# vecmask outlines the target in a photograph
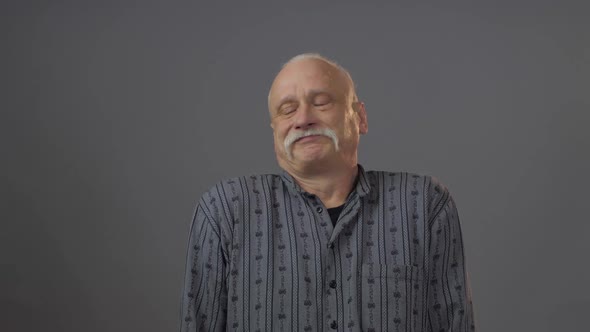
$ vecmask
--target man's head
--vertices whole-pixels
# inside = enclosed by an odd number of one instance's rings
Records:
[[[346,70],[332,61],[316,54],[302,54],[293,58],[286,63],[276,77],[271,87],[268,98],[268,104],[274,136],[275,153],[280,166],[285,169],[301,172],[309,172],[332,169],[341,166],[356,166],[359,135],[367,133],[368,127],[364,105],[358,101],[352,79]]]

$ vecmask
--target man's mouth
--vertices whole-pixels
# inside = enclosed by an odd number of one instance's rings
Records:
[[[318,137],[320,137],[323,135],[307,135],[309,136],[305,136],[300,138],[295,141],[295,142],[304,141],[312,140]]]

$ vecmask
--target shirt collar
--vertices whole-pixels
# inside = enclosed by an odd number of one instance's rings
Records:
[[[371,188],[368,180],[367,175],[363,167],[359,164],[357,164],[358,168],[358,180],[354,189],[355,192],[361,197],[366,195],[370,192]],[[283,168],[280,173],[280,176],[283,182],[287,187],[289,191],[293,194],[309,194],[299,186],[299,185],[291,175],[286,171]]]

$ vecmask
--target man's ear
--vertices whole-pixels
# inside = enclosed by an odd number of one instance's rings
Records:
[[[353,108],[359,117],[359,133],[362,134],[366,134],[368,131],[368,124],[365,106],[363,102],[358,101],[353,103]]]

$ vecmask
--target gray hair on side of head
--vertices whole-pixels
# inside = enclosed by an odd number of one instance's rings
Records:
[[[303,60],[309,59],[313,59],[321,61],[337,69],[348,81],[351,87],[352,91],[352,96],[353,102],[357,102],[358,98],[356,94],[356,89],[355,84],[348,70],[340,65],[336,62],[318,53],[305,53],[294,56],[290,59],[281,66],[281,70],[291,63]],[[268,99],[268,103],[270,107],[270,92],[269,90]]]

